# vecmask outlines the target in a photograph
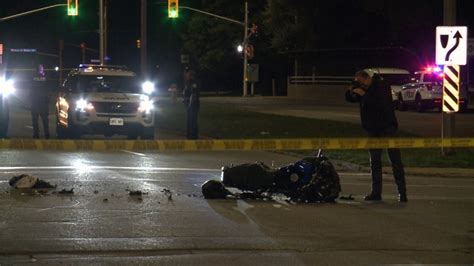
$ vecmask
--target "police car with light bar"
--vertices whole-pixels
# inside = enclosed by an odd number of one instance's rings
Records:
[[[444,76],[442,68],[437,66],[429,66],[425,70],[416,72],[410,83],[404,85],[398,95],[398,106],[400,111],[404,111],[411,107],[419,112],[423,112],[426,110],[435,108],[441,111],[442,107],[443,87],[443,80]],[[467,107],[467,102],[464,98],[460,98],[460,109],[464,111]]]
[[[130,139],[154,139],[155,115],[154,104],[151,98],[154,88],[154,84],[148,81],[141,84],[135,73],[122,66],[81,65],[76,69],[72,70],[67,77],[56,99],[57,133],[57,138],[80,138],[83,134],[102,135],[109,137],[116,135],[126,135]]]

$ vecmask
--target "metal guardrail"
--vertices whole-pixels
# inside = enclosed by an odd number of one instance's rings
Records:
[[[288,79],[288,84],[302,84],[306,85],[317,84],[336,84],[334,85],[343,84],[350,84],[353,79],[353,76],[289,76]]]

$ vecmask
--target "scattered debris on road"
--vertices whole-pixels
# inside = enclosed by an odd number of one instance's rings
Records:
[[[63,190],[53,192],[53,194],[62,194],[60,195],[74,194],[74,188],[72,188],[68,190],[66,189],[61,189]]]
[[[132,191],[134,190],[130,190],[128,191],[130,196],[140,196],[149,194],[147,192],[143,192],[140,190]]]
[[[9,185],[17,189],[47,189],[56,188],[56,185],[53,185],[49,183],[34,176],[29,175],[25,174],[24,174],[17,176],[13,176],[9,181]]]
[[[340,200],[351,201],[355,200],[353,196],[352,195],[351,193],[349,196],[342,196],[338,199]]]
[[[167,196],[169,201],[172,201],[173,200],[172,195],[172,191],[170,189],[166,188],[165,188],[161,191]]]

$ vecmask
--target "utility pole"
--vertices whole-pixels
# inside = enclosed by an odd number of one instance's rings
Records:
[[[243,97],[247,96],[248,87],[247,78],[248,58],[247,52],[248,40],[248,3],[246,0],[245,4],[245,8],[244,31],[244,51],[243,56],[244,54],[243,73]]]
[[[104,23],[104,57],[107,57],[108,55],[108,25],[107,21],[108,21],[107,17],[108,11],[108,0],[104,0]]]
[[[103,65],[104,65],[105,53],[105,40],[104,35],[105,37],[104,30],[104,0],[99,0],[99,25],[100,45],[100,64]]]
[[[141,35],[140,39],[141,45],[140,52],[141,70],[141,74],[143,78],[147,78],[147,0],[141,0]]]
[[[454,137],[455,133],[455,113],[444,113],[442,110],[442,139],[446,138],[450,138]],[[444,9],[443,24],[446,26],[456,26],[456,0],[444,0]],[[448,149],[442,148],[442,154],[445,155],[452,153],[454,153],[454,149]]]
[[[64,44],[64,40],[59,40],[59,70],[59,87],[63,86],[62,85],[63,75],[63,56]]]

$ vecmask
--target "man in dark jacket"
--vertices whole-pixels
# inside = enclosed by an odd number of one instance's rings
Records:
[[[195,77],[195,72],[192,70],[187,70],[185,74],[185,79],[183,97],[184,95],[184,103],[187,109],[187,139],[198,139],[198,115],[200,107],[200,96],[199,85]]]
[[[355,76],[355,80],[352,87],[346,93],[346,100],[349,102],[358,102],[360,106],[360,114],[362,126],[368,133],[369,138],[375,138],[392,137],[396,136],[398,125],[393,106],[390,87],[376,74],[372,76],[364,71],[358,71]],[[383,198],[381,197],[382,189],[382,149],[369,149],[372,180],[372,189],[371,193],[364,197],[366,201],[379,201]],[[399,195],[399,202],[407,202],[406,186],[404,168],[401,159],[401,154],[399,149],[388,149],[388,153]]]
[[[38,72],[33,79],[32,82],[30,97],[31,103],[31,111],[33,127],[33,138],[39,138],[39,117],[41,117],[42,122],[44,130],[44,134],[46,139],[50,138],[49,131],[48,119],[49,111],[49,96],[50,92],[49,83],[46,79],[44,69],[42,65],[38,65]]]

